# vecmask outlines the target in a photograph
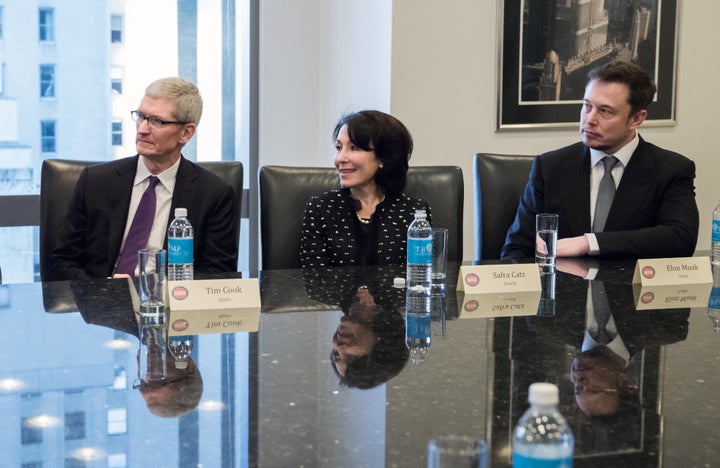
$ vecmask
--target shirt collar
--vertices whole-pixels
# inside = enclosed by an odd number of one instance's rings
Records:
[[[180,157],[174,165],[157,175],[160,184],[172,193],[174,187],[174,183],[181,159]],[[152,175],[142,161],[142,158],[138,157],[137,168],[133,185],[135,186],[145,181]]]
[[[622,163],[623,167],[627,167],[627,166],[632,156],[639,144],[639,133],[635,130],[635,135],[632,140],[613,155]],[[591,162],[591,167],[593,167],[601,161],[607,154],[604,152],[596,149],[590,148]]]

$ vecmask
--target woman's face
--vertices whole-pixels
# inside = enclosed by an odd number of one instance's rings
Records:
[[[348,136],[347,125],[345,125],[340,129],[335,143],[336,151],[334,159],[334,164],[339,173],[342,188],[362,188],[371,187],[375,185],[374,177],[381,163],[379,159],[377,159],[374,151],[366,151],[354,145]]]
[[[333,345],[332,358],[339,373],[344,376],[349,362],[353,360],[370,354],[374,346],[376,339],[374,332],[366,325],[351,320],[344,316],[333,337],[332,342]]]

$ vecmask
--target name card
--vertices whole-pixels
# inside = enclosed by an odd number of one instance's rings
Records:
[[[478,318],[486,318],[537,315],[541,296],[541,291],[526,291],[506,294],[496,294],[492,293],[484,294],[468,294],[458,293],[458,304],[461,304],[459,315],[459,319]]]
[[[170,312],[169,317],[169,336],[215,333],[251,332],[259,330],[259,324],[261,305],[258,279],[219,279],[215,280],[174,281],[168,282]]]
[[[539,268],[535,263],[528,264],[505,264],[483,265],[461,266],[456,290],[463,291],[467,294],[506,293],[529,291],[541,291]]]
[[[643,286],[639,283],[633,285],[633,291],[636,310],[669,309],[684,308],[707,307],[712,287],[712,283],[666,286]]]
[[[712,283],[712,275],[709,257],[688,257],[686,258],[646,259],[637,261],[633,279],[633,284],[641,284],[644,286],[658,286]]]

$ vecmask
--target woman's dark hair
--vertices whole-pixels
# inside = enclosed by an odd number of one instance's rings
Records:
[[[337,123],[333,132],[333,141],[336,140],[341,128],[346,125],[349,138],[354,145],[366,151],[374,151],[377,158],[382,162],[382,167],[375,173],[375,181],[384,194],[402,192],[407,178],[408,164],[413,148],[413,142],[412,137],[404,124],[391,115],[375,110],[363,110],[355,113],[343,115]]]
[[[378,306],[377,314],[372,324],[371,328],[378,339],[370,354],[353,359],[348,362],[346,371],[344,376],[340,375],[331,358],[332,368],[340,380],[340,386],[362,389],[370,389],[386,382],[400,373],[408,361],[410,352],[405,344],[405,320],[399,312],[385,310]]]

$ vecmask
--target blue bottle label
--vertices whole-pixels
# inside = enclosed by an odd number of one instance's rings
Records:
[[[712,287],[711,293],[709,299],[708,307],[712,309],[720,309],[720,288],[716,287]]]
[[[712,225],[712,242],[720,242],[720,220],[713,220]]]
[[[530,457],[521,455],[516,452],[513,455],[513,468],[572,468],[572,457],[566,457],[542,459],[540,458]]]
[[[406,317],[406,337],[411,338],[426,339],[431,337],[431,318],[429,314],[425,315],[408,314]]]
[[[409,238],[407,244],[408,264],[415,264],[432,265],[432,238]]]
[[[168,238],[168,263],[173,264],[184,264],[193,263],[193,238]]]

